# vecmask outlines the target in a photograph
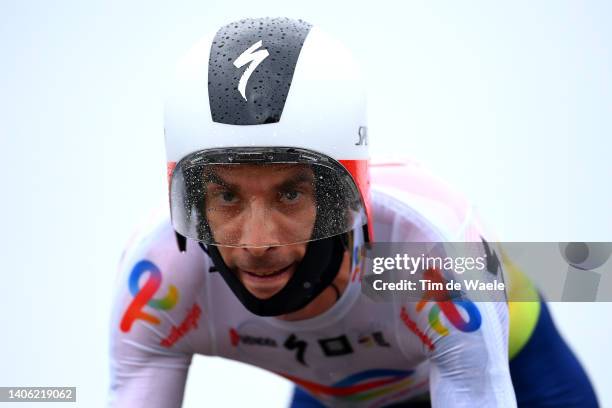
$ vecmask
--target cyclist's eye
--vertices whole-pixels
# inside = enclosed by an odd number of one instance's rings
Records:
[[[299,197],[301,193],[299,191],[293,190],[289,191],[280,192],[281,200],[287,202],[292,202],[296,201]]]
[[[236,196],[233,192],[229,191],[224,191],[220,193],[220,195],[221,199],[225,202],[230,203],[236,200]]]

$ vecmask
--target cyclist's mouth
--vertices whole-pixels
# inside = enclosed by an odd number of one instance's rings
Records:
[[[251,271],[239,268],[237,268],[238,273],[242,273],[250,278],[257,280],[266,281],[273,280],[280,277],[288,272],[294,264],[289,264],[289,265],[280,269],[272,271],[273,272],[267,271]]]

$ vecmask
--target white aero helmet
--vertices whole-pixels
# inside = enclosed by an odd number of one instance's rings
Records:
[[[348,50],[337,41],[304,21],[285,18],[243,19],[221,27],[216,34],[197,43],[179,63],[174,81],[166,102],[165,131],[172,222],[183,250],[185,237],[197,240],[208,253],[232,290],[249,310],[259,315],[277,315],[296,310],[304,306],[330,284],[336,276],[347,241],[347,235],[359,229],[364,240],[370,240],[369,181],[365,95],[359,70]],[[280,292],[265,300],[258,299],[249,293],[224,263],[216,246],[263,247],[307,243],[307,250],[298,270]],[[276,181],[260,177],[261,171],[279,175],[278,184],[264,187],[278,190],[279,201],[270,200],[263,209],[254,209],[256,198],[250,196],[260,183]],[[248,180],[252,189],[241,188],[232,182],[237,175]],[[256,212],[257,226],[247,228],[246,217],[253,216]],[[310,198],[300,202],[298,194]]]

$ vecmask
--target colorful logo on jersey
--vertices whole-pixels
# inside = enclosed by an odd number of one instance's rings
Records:
[[[457,329],[464,332],[473,332],[480,328],[482,321],[481,315],[478,309],[474,303],[467,299],[455,300],[442,300],[445,299],[452,299],[447,292],[441,294],[440,291],[432,291],[426,293],[423,299],[418,302],[415,310],[419,313],[431,299],[438,299],[435,304],[429,311],[428,319],[431,326],[436,332],[442,336],[448,335],[449,331],[447,327],[443,325],[440,319],[440,313],[442,312],[448,321]],[[434,269],[428,269],[424,274],[424,279],[428,279],[434,282],[439,282],[444,284],[445,282],[439,271]],[[466,321],[459,311],[458,307],[463,309],[468,318]]]
[[[365,257],[366,248],[363,244],[354,248],[352,256],[352,270],[350,274],[351,278],[350,277],[351,281],[355,281],[359,276],[359,280],[361,280],[363,275],[362,262]],[[352,245],[352,242],[349,244]]]
[[[198,324],[197,323],[201,315],[202,311],[198,304],[194,303],[191,309],[188,311],[186,316],[179,326],[172,326],[170,334],[160,342],[160,345],[169,348],[173,345],[184,336],[193,328],[197,328]]]
[[[129,289],[134,297],[132,301],[125,312],[120,325],[121,331],[128,332],[131,328],[133,323],[138,319],[144,320],[153,324],[160,324],[159,318],[144,311],[143,308],[146,305],[158,310],[168,310],[173,308],[178,301],[179,296],[178,289],[173,285],[169,285],[167,295],[160,299],[154,299],[153,297],[161,285],[162,276],[159,268],[153,262],[146,260],[140,260],[134,267],[131,272],[129,279]],[[146,273],[149,275],[143,286],[139,287],[140,277]]]
[[[344,379],[329,386],[317,383],[286,374],[280,374],[310,392],[314,397],[323,399],[331,397],[342,400],[344,402],[364,402],[399,391],[405,392],[407,387],[415,387],[414,380],[411,376],[414,372],[413,370],[377,369],[373,369],[360,372],[349,376]]]
[[[450,301],[440,302],[431,308],[428,316],[429,322],[433,329],[442,336],[445,336],[449,334],[448,329],[440,322],[440,312],[442,311],[450,323],[459,330],[465,332],[472,332],[478,330],[481,325],[481,316],[479,311],[475,305],[469,301],[466,300],[462,301]],[[469,317],[467,321],[463,319],[457,307],[462,307]]]

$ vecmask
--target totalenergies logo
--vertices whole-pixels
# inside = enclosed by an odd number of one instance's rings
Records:
[[[158,310],[167,310],[171,309],[177,304],[179,297],[178,289],[174,285],[170,285],[166,294],[163,298],[155,299],[153,297],[160,287],[162,278],[160,270],[154,263],[148,260],[141,260],[133,268],[129,278],[129,289],[134,297],[124,314],[119,328],[126,333],[130,330],[135,320],[139,319],[144,320],[153,324],[159,324],[161,319],[142,310],[147,305]],[[139,286],[140,278],[145,272],[149,275],[146,281],[142,287]]]
[[[437,299],[435,305],[430,309],[428,317],[429,322],[432,328],[442,336],[448,335],[449,331],[447,327],[443,325],[440,319],[440,313],[442,312],[448,321],[457,329],[464,332],[473,332],[480,328],[482,320],[480,312],[474,303],[467,299],[456,300],[452,300],[447,291],[428,291],[423,298],[417,303],[416,310],[419,313],[431,299]],[[424,274],[424,279],[428,279],[434,282],[440,282],[444,285],[444,280],[439,271],[435,269],[428,269]],[[461,314],[458,307],[462,308],[467,316],[467,321]]]

